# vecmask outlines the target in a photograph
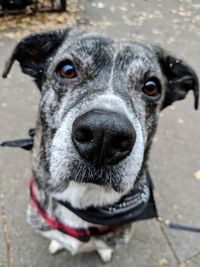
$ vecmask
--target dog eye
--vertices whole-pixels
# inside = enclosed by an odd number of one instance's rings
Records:
[[[152,78],[147,81],[146,82],[143,87],[142,89],[143,93],[149,97],[154,98],[158,98],[160,95],[161,91],[161,87],[159,82],[156,78]]]
[[[73,64],[71,61],[66,61],[68,62],[61,63],[58,67],[56,71],[57,75],[62,78],[71,79],[75,78],[76,76],[77,78],[77,73]]]

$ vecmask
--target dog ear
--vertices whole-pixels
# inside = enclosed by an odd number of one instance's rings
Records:
[[[164,50],[158,46],[154,46],[155,51],[157,55],[160,66],[163,73],[166,78],[166,91],[164,99],[162,105],[161,109],[163,109],[169,105],[171,105],[174,101],[184,99],[189,91],[192,90],[194,95],[194,108],[198,110],[199,98],[199,84],[197,76],[194,70],[186,64],[181,60],[174,57]]]
[[[18,44],[15,48],[11,57],[6,63],[5,68],[3,74],[3,78],[6,78],[15,60],[19,62],[23,73],[27,74],[33,77],[37,80],[40,76],[43,70],[43,66],[46,60],[59,46],[61,44],[69,30],[57,30],[53,31],[43,32],[31,35],[27,37],[20,42]]]

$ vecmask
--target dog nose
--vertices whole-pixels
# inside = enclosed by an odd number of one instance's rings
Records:
[[[72,135],[72,139],[75,146],[78,152],[82,158],[93,163],[93,164],[98,166],[105,165],[112,165],[116,164],[129,155],[135,143],[136,139],[136,132],[128,118],[124,115],[114,112],[103,110],[92,110],[76,118],[73,124]]]

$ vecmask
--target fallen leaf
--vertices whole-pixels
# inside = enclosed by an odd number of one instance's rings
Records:
[[[195,172],[194,175],[195,178],[200,181],[200,170],[199,170]]]
[[[62,15],[58,17],[57,18],[57,22],[62,23],[64,23],[66,19],[64,15],[63,17]]]
[[[165,258],[161,258],[159,261],[160,266],[167,265],[168,264],[168,260]]]

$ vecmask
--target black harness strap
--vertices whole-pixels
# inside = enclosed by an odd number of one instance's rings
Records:
[[[36,131],[36,129],[35,128],[31,128],[30,130],[29,128],[29,134],[30,138],[20,139],[16,140],[6,141],[0,144],[0,146],[17,147],[22,148],[26,150],[31,150],[33,146],[33,141],[34,143],[33,139],[35,135]]]

